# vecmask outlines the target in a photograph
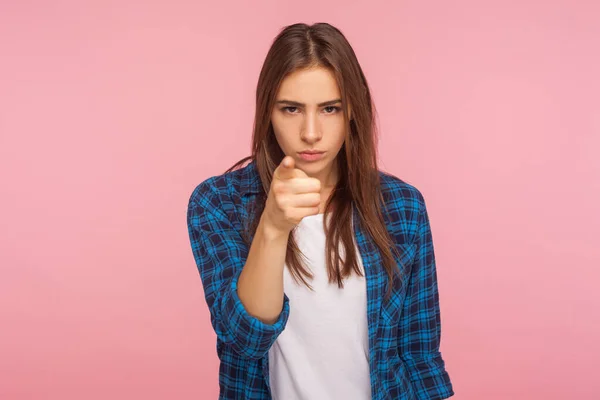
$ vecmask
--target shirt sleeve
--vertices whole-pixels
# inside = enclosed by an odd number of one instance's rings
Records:
[[[273,324],[265,323],[249,314],[238,296],[237,289],[238,279],[246,260],[249,251],[240,234],[233,226],[221,205],[218,194],[209,179],[198,186],[190,197],[187,214],[188,232],[194,257],[201,278],[205,297],[210,313],[212,326],[220,340],[229,345],[239,354],[248,358],[257,359],[265,356],[278,335],[283,331],[289,315],[289,300],[285,294],[281,313]]]
[[[416,253],[403,306],[399,329],[399,352],[400,356],[408,367],[408,371],[418,400],[435,400],[444,399],[454,395],[452,384],[439,349],[440,345],[441,323],[435,257],[430,223],[423,196],[419,193],[420,210],[418,216],[418,227],[415,240],[416,248]]]

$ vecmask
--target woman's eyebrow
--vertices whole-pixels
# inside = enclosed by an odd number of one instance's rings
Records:
[[[304,104],[299,102],[288,100],[283,99],[281,100],[276,101],[276,104],[286,104],[298,107],[302,107],[307,106]],[[341,99],[334,99],[336,100],[331,100],[324,102],[318,104],[319,107],[334,105],[334,104],[341,103]]]

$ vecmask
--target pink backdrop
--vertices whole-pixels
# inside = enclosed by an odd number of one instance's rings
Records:
[[[434,233],[442,310],[442,350],[459,400],[599,399],[598,369],[600,326],[599,272],[600,202],[600,51],[600,3],[592,1],[378,1],[350,3],[341,1],[288,3],[157,1],[5,1],[0,6],[0,399],[215,399],[218,390],[215,339],[188,239],[185,218],[188,197],[197,183],[221,172],[249,152],[255,84],[263,58],[277,30],[288,23],[327,21],[341,28],[352,43],[373,89],[381,127],[380,166],[417,186],[427,198]]]

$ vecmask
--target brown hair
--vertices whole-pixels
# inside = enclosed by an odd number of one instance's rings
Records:
[[[382,253],[384,267],[391,283],[394,273],[399,271],[391,252],[397,249],[386,228],[381,210],[383,201],[377,164],[375,109],[366,80],[353,49],[339,29],[327,23],[316,23],[312,25],[297,23],[283,28],[273,42],[267,55],[259,76],[256,92],[256,107],[252,143],[252,155],[241,159],[225,172],[230,172],[248,160],[255,161],[265,192],[257,198],[257,213],[250,217],[249,231],[244,234],[253,236],[258,225],[269,191],[274,171],[285,156],[276,140],[271,122],[271,114],[280,84],[287,75],[297,70],[314,67],[328,68],[335,76],[341,95],[343,112],[347,134],[343,145],[337,156],[340,178],[325,206],[325,216],[331,212],[331,227],[325,217],[327,266],[329,281],[343,288],[343,278],[354,272],[361,275],[354,250],[353,233],[351,225],[353,203],[356,207],[361,223]],[[310,287],[306,279],[313,277],[299,258],[300,252],[292,230],[289,236],[286,257],[286,262],[294,279]],[[337,244],[340,240],[344,247],[346,257],[342,266]],[[352,120],[348,119],[348,108],[351,107]],[[388,296],[392,286],[388,284]]]

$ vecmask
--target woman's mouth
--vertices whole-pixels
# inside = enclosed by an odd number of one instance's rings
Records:
[[[305,161],[317,161],[323,158],[325,154],[325,152],[298,152],[299,156]]]

